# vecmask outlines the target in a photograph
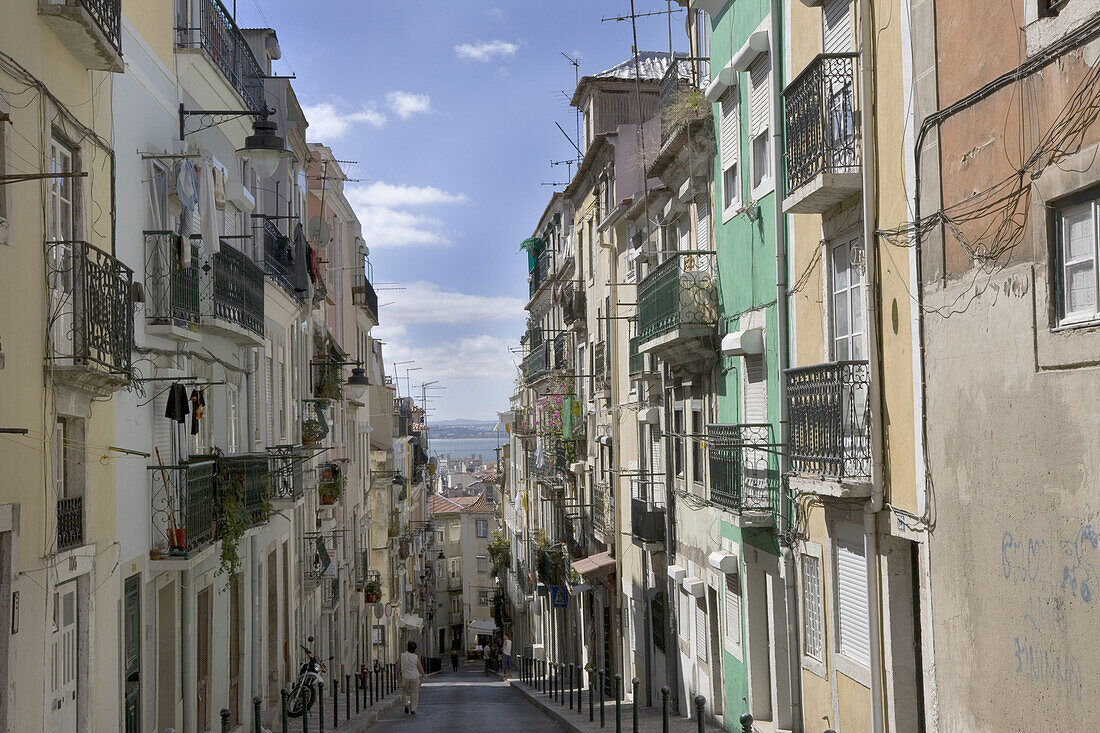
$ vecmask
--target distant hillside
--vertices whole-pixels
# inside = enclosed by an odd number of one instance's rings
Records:
[[[459,419],[439,421],[432,421],[432,428],[461,426],[466,427],[483,427],[491,430],[496,424],[496,420],[481,420]]]
[[[430,434],[433,439],[466,439],[489,438],[495,437],[496,433],[493,429],[496,423],[488,424],[470,424],[462,425],[437,423],[430,426]],[[502,429],[501,434],[505,434]]]

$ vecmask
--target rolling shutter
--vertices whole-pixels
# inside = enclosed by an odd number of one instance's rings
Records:
[[[651,471],[654,473],[663,473],[664,469],[662,457],[662,441],[661,432],[658,426],[650,426],[649,430],[650,434],[651,458]]]
[[[739,125],[738,89],[735,85],[725,91],[719,100],[720,108],[720,156],[722,171],[726,170],[737,163],[739,155],[739,140],[740,136]]]
[[[169,390],[162,390],[162,393],[154,397],[153,404],[153,426],[152,439],[155,450],[152,459],[156,462],[158,450],[161,462],[165,465],[173,465],[176,460],[174,447],[175,441],[176,422],[165,417],[165,413],[167,405]]]
[[[707,637],[708,632],[706,602],[705,599],[696,599],[695,610],[696,610],[695,633],[696,656],[698,661],[704,662],[708,661]]]
[[[852,51],[853,42],[851,0],[825,0],[822,8],[823,22],[822,26],[823,38],[823,48],[825,53],[842,53]]]
[[[741,643],[741,628],[742,622],[741,597],[738,572],[725,575],[724,601],[725,605],[725,638],[730,646],[739,647]]]
[[[762,423],[767,421],[767,386],[764,355],[744,355],[744,420],[747,423]]]
[[[867,562],[862,538],[857,534],[845,537],[838,537],[836,546],[837,576],[838,636],[840,653],[864,665],[869,665],[869,607],[867,593]]]
[[[704,191],[704,195],[696,199],[695,220],[696,249],[703,250],[710,250],[710,221],[709,200]]]
[[[769,75],[770,54],[762,53],[755,58],[748,70],[750,86],[750,129],[753,138],[768,128],[770,112],[770,90]]]

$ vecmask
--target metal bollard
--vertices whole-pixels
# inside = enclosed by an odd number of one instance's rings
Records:
[[[230,712],[228,708],[224,708],[220,710],[221,728],[222,733],[228,733],[229,727],[229,722]]]
[[[318,688],[317,697],[317,701],[319,706],[318,721],[318,727],[319,733],[324,733],[325,720],[324,709],[324,685],[323,680],[318,680],[317,684]]]
[[[573,711],[574,703],[574,664],[569,662],[568,669],[569,702],[569,709]]]
[[[742,733],[753,733],[753,725],[754,719],[749,713],[745,713],[738,718],[742,728]]]
[[[369,702],[369,706],[373,708],[374,700],[374,679],[373,670],[368,669],[366,672],[365,684],[367,688]]]
[[[564,706],[565,702],[565,671],[566,667],[565,663],[559,663],[559,704]]]
[[[308,733],[309,727],[308,729],[309,709],[304,709],[301,716],[302,726],[302,733]]]
[[[669,733],[669,722],[668,705],[670,692],[670,688],[666,685],[661,688],[660,692],[662,697],[662,733]]]
[[[262,729],[261,722],[261,710],[262,700],[260,696],[255,696],[252,701],[254,712],[254,733],[261,733]]]
[[[588,700],[589,712],[589,718],[590,722],[594,722],[594,708],[595,686],[595,676],[589,671],[589,696]]]
[[[598,673],[599,697],[600,723],[601,728],[605,727],[605,671],[601,668]]]
[[[615,683],[615,704],[616,726],[616,733],[621,733],[621,711],[622,689],[622,674],[616,673],[614,677]]]
[[[705,733],[704,715],[706,700],[703,695],[699,694],[694,699],[696,709],[697,727],[698,733]]]
[[[632,729],[633,733],[638,733],[638,690],[640,682],[636,677],[631,680],[633,693],[632,698]]]
[[[338,713],[339,691],[339,681],[338,677],[334,676],[332,684],[333,698],[333,731],[338,727]]]
[[[548,676],[549,682],[548,697],[554,700],[555,690],[555,681],[554,668],[555,666],[553,662],[548,662]]]
[[[289,733],[288,726],[288,720],[287,709],[289,692],[285,687],[281,691],[281,721],[282,733]]]
[[[345,674],[345,719],[347,720],[351,718],[350,699],[351,691],[352,687],[351,682],[351,675],[346,673]],[[358,708],[358,695],[356,698],[356,705]]]

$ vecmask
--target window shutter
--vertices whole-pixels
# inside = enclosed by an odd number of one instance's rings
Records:
[[[708,650],[707,639],[708,633],[706,604],[705,599],[696,599],[696,626],[695,630],[696,656],[698,661],[706,662],[708,659]]]
[[[751,134],[754,138],[768,127],[770,111],[770,86],[769,82],[770,54],[764,53],[757,56],[750,66],[748,72],[750,84],[750,126]]]
[[[740,136],[739,119],[738,88],[734,86],[727,89],[720,98],[720,150],[721,166],[723,171],[729,168],[738,161]]]
[[[744,421],[748,423],[762,423],[767,421],[767,385],[764,355],[745,355],[744,360],[745,375],[744,384]]]
[[[725,636],[730,646],[739,647],[741,643],[742,615],[741,606],[741,598],[739,580],[739,572],[725,575]]]
[[[846,656],[865,665],[869,665],[869,613],[867,593],[867,563],[862,538],[856,535],[852,537],[838,537],[836,553],[837,563],[838,627],[839,651]]]
[[[823,48],[825,53],[844,53],[852,50],[853,41],[851,11],[851,0],[826,0],[822,6],[823,22]]]
[[[709,200],[705,194],[696,200],[695,218],[696,249],[703,250],[710,250],[710,221]]]
[[[167,405],[169,391],[165,390],[153,399],[153,431],[152,435],[153,445],[156,450],[152,458],[156,461],[156,452],[159,451],[160,459],[164,465],[173,465],[176,460],[174,447],[177,422],[164,417]]]
[[[663,473],[664,468],[662,458],[662,441],[659,428],[658,426],[650,426],[650,433],[651,457],[651,469],[653,473]]]
[[[269,444],[274,444],[275,433],[274,428],[274,377],[273,373],[274,369],[271,342],[267,343],[267,356],[265,361],[266,407]]]

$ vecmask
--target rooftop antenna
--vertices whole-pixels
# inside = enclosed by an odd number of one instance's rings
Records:
[[[578,107],[575,111],[575,117],[576,135],[574,139],[574,147],[578,153],[577,163],[579,168],[581,160],[583,156],[579,147],[580,137],[580,111]],[[579,66],[580,60],[569,56],[563,50],[559,53],[567,59],[574,68],[575,74],[575,80],[574,91],[579,84]]]

